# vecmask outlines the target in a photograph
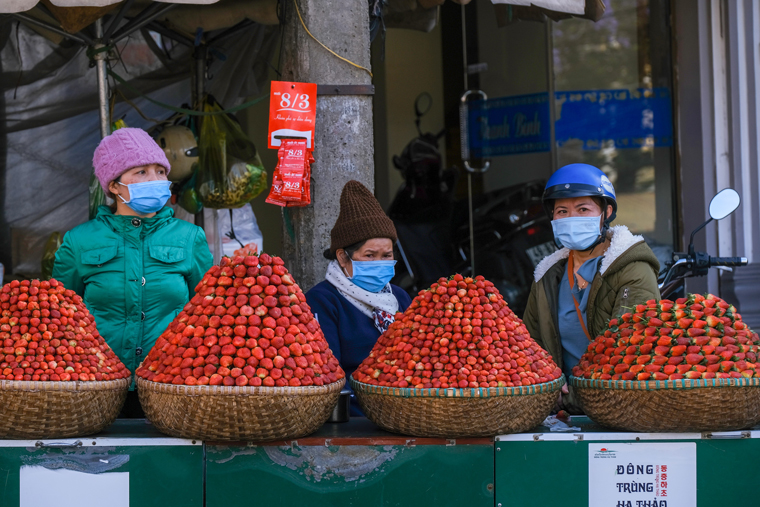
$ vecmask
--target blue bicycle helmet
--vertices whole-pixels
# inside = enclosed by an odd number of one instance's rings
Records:
[[[577,163],[564,166],[553,173],[546,185],[542,200],[547,213],[552,219],[553,215],[553,201],[557,199],[587,196],[597,197],[601,198],[613,208],[612,214],[604,220],[607,225],[616,218],[617,205],[615,191],[608,177],[600,169],[587,164]]]

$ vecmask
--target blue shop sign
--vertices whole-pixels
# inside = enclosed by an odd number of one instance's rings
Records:
[[[585,150],[597,150],[611,141],[617,149],[649,147],[672,147],[672,116],[670,94],[668,88],[655,88],[653,89],[633,89],[573,91],[555,93],[557,108],[557,116],[555,124],[555,137],[558,148],[572,140],[580,140]]]
[[[567,91],[555,93],[557,108],[557,118],[555,124],[555,137],[558,148],[573,140],[581,141],[583,150],[597,150],[606,144],[612,143],[618,149],[649,147],[672,147],[672,116],[670,94],[667,88],[656,89]],[[482,158],[511,154],[550,151],[550,117],[548,93],[533,94],[470,102],[468,113],[468,136],[472,158]]]
[[[534,94],[475,101],[471,102],[469,106],[468,126],[471,155],[476,159],[509,154],[550,151],[550,117],[547,93]]]

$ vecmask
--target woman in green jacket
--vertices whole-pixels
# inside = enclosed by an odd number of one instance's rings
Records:
[[[547,183],[543,199],[545,208],[552,219],[555,241],[561,248],[541,261],[537,266],[523,321],[531,336],[549,352],[568,378],[590,341],[605,330],[610,319],[623,313],[634,305],[660,297],[657,282],[659,262],[642,237],[631,233],[624,225],[609,227],[616,215],[617,205],[614,188],[602,171],[588,164],[571,164],[556,171]],[[572,413],[582,413],[569,388],[564,387],[558,406]]]
[[[94,316],[100,333],[132,374],[160,335],[189,300],[204,273],[211,267],[212,259],[203,229],[173,217],[173,210],[163,207],[170,196],[168,176],[170,165],[164,152],[144,130],[132,128],[120,129],[103,139],[95,151],[93,162],[95,174],[106,194],[116,201],[114,207],[100,206],[97,217],[69,231],[56,255],[53,277],[83,297],[86,306]],[[135,392],[130,392],[125,412],[134,412],[139,407]]]

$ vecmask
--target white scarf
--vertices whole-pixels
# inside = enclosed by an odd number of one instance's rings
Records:
[[[376,308],[394,316],[399,308],[398,301],[392,291],[389,284],[384,287],[379,293],[374,293],[367,291],[356,285],[346,276],[337,260],[332,260],[327,267],[326,280],[330,283],[351,303],[364,314],[370,318],[374,318]]]

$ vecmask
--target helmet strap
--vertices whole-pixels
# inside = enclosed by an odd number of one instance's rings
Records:
[[[597,246],[605,241],[609,227],[609,224],[607,219],[606,208],[603,212],[603,220],[599,236],[595,242],[588,248],[583,251],[588,252],[592,250]]]

